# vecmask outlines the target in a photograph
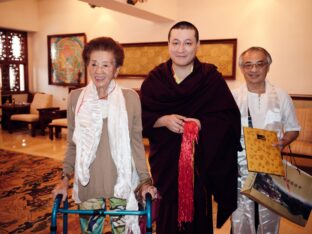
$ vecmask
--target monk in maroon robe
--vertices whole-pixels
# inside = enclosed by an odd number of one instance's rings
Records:
[[[212,195],[218,204],[217,227],[221,227],[235,209],[237,205],[237,152],[240,148],[240,113],[228,87],[222,76],[213,64],[201,63],[195,56],[199,42],[197,29],[191,23],[183,21],[173,26],[169,33],[169,51],[171,59],[152,70],[142,84],[141,92],[143,131],[144,136],[148,138],[150,143],[150,151],[149,160],[154,183],[161,196],[157,220],[157,234],[167,234],[183,233],[206,234],[213,233],[212,212]],[[194,157],[194,216],[192,222],[186,222],[179,226],[178,221],[178,187],[179,161],[184,121],[194,120],[200,128],[198,142],[195,146]]]

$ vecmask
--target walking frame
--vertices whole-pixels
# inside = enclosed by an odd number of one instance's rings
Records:
[[[152,197],[148,192],[146,195],[146,202],[145,209],[136,211],[137,210],[126,210],[112,211],[108,211],[104,208],[105,209],[88,210],[68,209],[68,200],[67,197],[63,204],[63,208],[60,207],[62,199],[62,195],[58,194],[54,201],[52,210],[50,232],[52,234],[56,234],[57,228],[57,213],[63,214],[63,234],[67,234],[68,228],[67,224],[68,222],[68,214],[72,214],[95,215],[100,215],[105,216],[107,215],[112,216],[133,215],[146,216],[146,234],[152,234]]]

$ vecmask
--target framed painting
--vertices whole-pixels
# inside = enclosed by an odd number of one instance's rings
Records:
[[[66,86],[85,86],[87,82],[86,69],[83,62],[82,56],[82,52],[83,48],[86,43],[86,35],[83,33],[76,34],[50,35],[48,35],[48,64],[49,80],[49,84],[53,85]]]
[[[168,60],[169,56],[168,51],[168,42],[154,42],[150,43],[132,43],[122,44],[125,52],[125,60],[119,74],[120,78],[125,77],[146,77],[149,71],[153,69],[156,66]],[[200,40],[200,46],[197,52],[197,57],[203,62],[211,63],[217,66],[225,79],[235,79],[236,67],[237,39],[222,39],[218,40]]]

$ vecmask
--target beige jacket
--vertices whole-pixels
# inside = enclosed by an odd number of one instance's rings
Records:
[[[78,193],[79,198],[82,202],[92,198],[98,198],[102,197],[107,198],[113,197],[114,186],[117,178],[117,171],[111,155],[108,137],[107,117],[103,122],[102,134],[96,154],[96,158],[90,167],[90,180],[87,186],[82,186],[79,182]],[[150,175],[147,166],[144,147],[142,141],[142,132],[141,109],[140,99],[136,92],[130,89],[121,89],[125,98],[125,102],[128,115],[128,122],[131,145],[132,156],[141,182],[150,178]],[[82,89],[72,90],[69,96],[67,109],[68,129],[68,143],[67,150],[64,161],[63,170],[65,174],[73,174],[75,166],[76,146],[72,139],[75,126],[75,112],[77,101]]]

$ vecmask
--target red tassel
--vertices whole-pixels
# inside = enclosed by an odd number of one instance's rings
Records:
[[[198,141],[198,130],[199,132],[198,126],[195,122],[191,121],[184,122],[184,131],[182,139],[181,149],[179,161],[179,167],[178,190],[179,194],[178,195],[178,221],[180,228],[183,222],[192,222],[194,214],[194,141]]]

